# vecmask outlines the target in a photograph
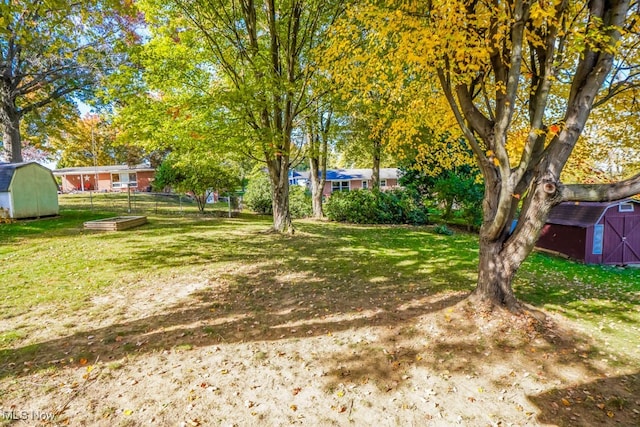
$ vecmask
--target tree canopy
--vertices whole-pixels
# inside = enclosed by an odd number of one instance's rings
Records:
[[[3,130],[2,140],[6,157],[13,162],[22,161],[21,148],[20,120],[28,114],[38,115],[43,108],[55,103],[74,104],[74,99],[81,99],[88,94],[103,75],[111,71],[119,61],[118,49],[136,41],[137,35],[133,30],[132,3],[103,0],[71,2],[57,0],[45,1],[30,0],[3,2],[0,8],[0,120]]]
[[[302,114],[308,106],[308,88],[315,70],[312,51],[324,40],[322,35],[341,10],[340,2],[309,0],[270,0],[260,3],[247,0],[217,1],[191,1],[175,0],[167,2],[149,0],[141,3],[149,22],[159,61],[146,70],[168,81],[157,95],[163,97],[184,89],[197,76],[204,76],[191,88],[210,95],[210,110],[219,112],[217,123],[230,123],[226,137],[237,142],[238,150],[266,163],[273,186],[274,230],[293,231],[288,208],[288,172],[299,146],[304,141],[295,130],[301,128]],[[176,72],[165,75],[160,71],[169,57],[175,64],[180,60],[173,54],[178,51],[189,53],[181,58],[188,63],[183,69],[169,67]]]
[[[626,0],[604,1],[576,1],[572,0],[540,1],[507,0],[503,1],[448,0],[424,3],[387,1],[364,3],[358,8],[359,22],[366,22],[366,35],[381,43],[391,39],[397,41],[393,54],[407,64],[428,70],[434,77],[430,99],[445,99],[463,135],[471,147],[485,183],[478,286],[474,296],[483,301],[516,309],[518,305],[511,287],[513,276],[533,247],[550,209],[560,202],[567,201],[619,199],[640,192],[640,174],[620,183],[605,185],[564,184],[561,175],[585,130],[592,110],[611,104],[617,98],[635,93],[638,86],[638,23],[636,7]],[[636,108],[624,108],[619,114],[625,117],[638,117]],[[519,223],[512,234],[511,223],[516,217]],[[434,148],[429,144],[421,147],[427,152]]]
[[[238,167],[224,158],[209,151],[194,151],[185,153],[174,152],[168,156],[158,169],[154,182],[154,186],[157,191],[162,191],[168,187],[179,192],[188,193],[195,199],[200,213],[204,212],[208,198],[215,192],[222,193],[234,191],[240,184]]]

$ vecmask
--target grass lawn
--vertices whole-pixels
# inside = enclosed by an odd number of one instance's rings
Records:
[[[84,231],[82,222],[122,213],[122,204],[95,203],[94,210],[80,210],[77,196],[63,196],[61,217],[0,226],[0,391],[0,410],[36,410],[56,415],[56,420],[74,425],[209,425],[227,422],[279,424],[342,424],[350,420],[359,425],[382,418],[390,425],[404,425],[408,422],[491,423],[586,425],[595,420],[602,424],[640,425],[640,379],[640,270],[585,265],[534,253],[522,268],[514,285],[519,298],[548,317],[540,322],[501,314],[501,323],[482,317],[465,305],[464,296],[475,286],[478,236],[459,232],[452,236],[436,235],[430,227],[354,226],[301,220],[293,237],[266,233],[270,219],[246,214],[230,219],[185,212],[180,215],[156,215],[154,205],[145,208],[150,224],[123,232]]]

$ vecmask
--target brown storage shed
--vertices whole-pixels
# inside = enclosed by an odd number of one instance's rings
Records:
[[[617,265],[640,264],[640,202],[631,199],[621,201],[604,203],[586,202],[571,202],[563,203],[553,208],[537,242],[536,247],[563,254],[573,259],[590,264],[602,264]]]

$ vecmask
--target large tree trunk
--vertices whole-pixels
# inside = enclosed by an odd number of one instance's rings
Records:
[[[312,205],[313,217],[321,220],[324,216],[322,205],[324,187],[326,182],[327,159],[328,153],[328,137],[327,135],[330,119],[321,125],[321,129],[317,134],[311,130],[309,134],[309,139],[310,147],[309,154],[310,176],[312,199]]]
[[[497,239],[486,235],[491,225],[487,220],[480,231],[480,245],[478,279],[477,286],[473,293],[471,298],[490,306],[497,306],[504,307],[512,311],[518,311],[520,307],[512,288],[513,278],[523,262],[533,249],[552,207],[561,201],[560,197],[555,188],[549,189],[543,182],[532,184],[530,188],[531,193],[524,203],[515,229],[511,233],[511,221],[508,221]],[[485,209],[491,210],[495,200],[495,191],[492,191],[491,186],[487,186],[485,190]],[[485,221],[496,214],[489,212],[488,216],[485,212]]]
[[[272,230],[278,233],[294,233],[294,229],[289,208],[289,157],[285,154],[275,156],[272,160],[268,162],[268,166],[271,184],[272,194],[273,225]]]
[[[372,178],[371,183],[372,189],[376,190],[380,190],[380,172],[381,154],[382,152],[380,139],[378,137],[373,141],[372,162]]]
[[[310,167],[310,177],[313,218],[320,219],[324,217],[322,205],[323,191],[326,180],[326,168],[320,169],[320,160],[316,157],[309,157]]]
[[[19,163],[23,161],[22,152],[20,130],[20,115],[15,106],[9,105],[4,105],[1,110],[0,117],[3,129],[3,140],[5,155],[10,163]]]
[[[272,183],[272,198],[273,220],[273,231],[280,233],[289,233],[293,235],[294,231],[289,208],[289,183],[287,178],[276,183]]]
[[[333,113],[330,108],[324,108],[316,102],[313,114],[309,116],[307,121],[308,154],[310,170],[310,179],[312,198],[312,207],[313,217],[321,220],[324,216],[322,204],[323,198],[323,192],[326,181],[329,131],[331,126]]]
[[[519,265],[514,265],[514,261],[507,259],[501,252],[502,242],[490,241],[481,238],[480,243],[479,268],[477,286],[474,291],[471,298],[487,304],[491,306],[505,306],[510,309],[517,309],[517,301],[511,287],[514,274]]]
[[[566,57],[564,62],[576,61],[563,118],[559,124],[548,122],[551,89],[560,70],[556,65],[558,55],[566,55],[566,49],[557,50],[575,35],[559,24],[572,16],[567,2],[563,3],[556,10],[557,16],[546,23],[543,30],[530,20],[532,2],[509,3],[508,33],[499,30],[502,17],[495,15],[486,22],[492,22],[491,27],[476,27],[476,21],[466,22],[462,27],[471,29],[469,35],[479,34],[499,40],[507,33],[508,50],[497,48],[490,52],[490,59],[486,64],[490,71],[470,79],[457,78],[461,71],[451,55],[456,52],[443,53],[445,66],[437,71],[441,86],[464,135],[473,150],[485,181],[484,214],[480,235],[480,254],[478,285],[471,298],[515,310],[518,304],[511,287],[513,278],[521,264],[533,248],[551,208],[562,201],[594,201],[617,200],[640,192],[640,174],[621,183],[590,185],[563,185],[560,180],[561,174],[582,132],[598,94],[613,66],[630,5],[628,0],[592,0],[588,4],[586,18],[585,30],[601,35],[602,45],[588,45],[578,58]],[[515,162],[510,158],[508,138],[523,89],[529,91],[529,132],[523,148]],[[532,49],[527,33],[540,31],[544,45],[536,47],[530,58],[528,76],[522,73],[526,52]],[[628,90],[625,84],[615,82],[598,102],[604,102],[617,91]],[[501,86],[490,98],[480,95],[488,81]],[[516,228],[511,234],[511,227],[520,199],[523,203]],[[471,3],[468,16],[475,16],[477,3]]]

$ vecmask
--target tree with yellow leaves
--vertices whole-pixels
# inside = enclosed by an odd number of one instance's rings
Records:
[[[640,174],[613,184],[564,184],[561,175],[585,128],[592,110],[636,89],[639,83],[637,53],[639,23],[637,9],[627,0],[433,0],[429,2],[397,2],[391,1],[362,6],[360,12],[377,37],[384,39],[392,36],[400,38],[395,53],[430,71],[436,78],[462,133],[471,147],[484,179],[483,219],[480,234],[480,255],[477,286],[471,298],[479,302],[519,311],[520,305],[512,291],[512,281],[520,265],[532,250],[551,208],[562,202],[618,200],[640,192]],[[623,117],[637,119],[637,114],[631,109],[618,113]],[[518,220],[515,230],[511,229],[514,218]]]

